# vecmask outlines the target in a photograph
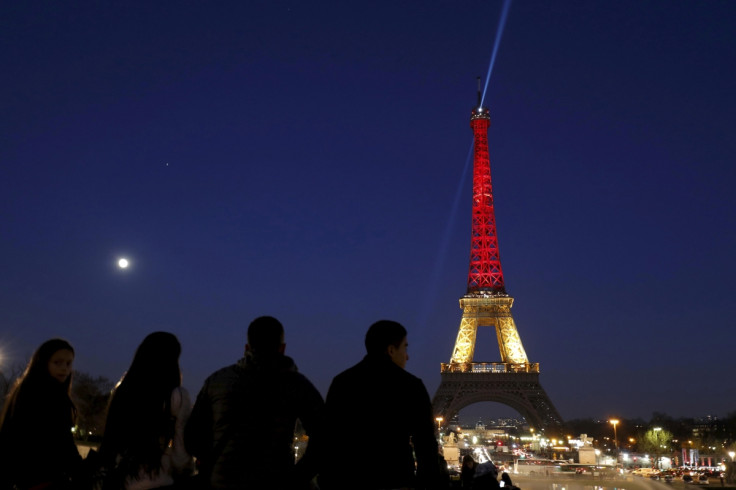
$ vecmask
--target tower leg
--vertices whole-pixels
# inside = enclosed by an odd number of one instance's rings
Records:
[[[495,319],[496,331],[500,350],[502,358],[502,362],[516,364],[524,364],[528,362],[526,354],[524,349],[513,318],[509,312],[508,316],[499,315]]]
[[[452,357],[450,362],[462,364],[473,362],[473,358],[477,333],[478,322],[478,318],[463,315],[460,326]]]

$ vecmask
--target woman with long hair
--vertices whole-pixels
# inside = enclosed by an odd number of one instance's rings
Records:
[[[119,481],[126,490],[142,490],[172,485],[178,476],[187,476],[193,469],[193,461],[184,448],[183,431],[191,410],[191,403],[188,393],[181,385],[181,374],[179,366],[180,344],[175,335],[167,332],[154,332],[147,336],[139,346],[130,367],[114,390],[108,409],[107,419],[100,454],[113,474],[118,475]]]
[[[76,416],[76,409],[70,397],[74,349],[66,340],[52,339],[45,342],[36,350],[23,374],[15,383],[5,401],[0,419],[0,488],[39,489],[53,490],[73,487],[70,478],[80,469],[81,458],[74,442],[72,431]]]

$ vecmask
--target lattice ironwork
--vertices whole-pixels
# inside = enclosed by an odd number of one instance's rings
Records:
[[[449,420],[463,408],[474,403],[483,402],[498,402],[517,410],[531,426],[541,429],[559,429],[562,425],[561,418],[539,381],[539,373],[531,372],[443,372],[442,381],[433,399],[433,409],[436,416]]]
[[[493,201],[487,133],[490,122],[488,110],[480,106],[480,95],[479,106],[471,112],[471,125],[474,135],[474,160],[471,250],[467,294],[459,300],[463,313],[450,363],[441,364],[442,380],[433,400],[435,414],[448,420],[465,406],[482,401],[500,402],[518,410],[533,426],[541,428],[561,426],[562,419],[539,382],[539,364],[529,362],[511,313],[514,299],[506,293],[500,260]],[[473,362],[478,327],[495,327],[502,362]]]
[[[474,136],[473,195],[470,261],[467,292],[488,291],[498,294],[506,294],[500,259],[496,227],[488,145],[487,131],[490,124],[490,118],[487,108],[479,107],[472,111],[470,123]]]
[[[513,298],[508,296],[502,297],[490,296],[486,297],[465,297],[460,299],[460,307],[464,310],[454,350],[450,363],[468,363],[473,361],[478,326],[495,327],[501,356],[501,362],[512,364],[528,364],[528,360],[510,310],[513,303]]]

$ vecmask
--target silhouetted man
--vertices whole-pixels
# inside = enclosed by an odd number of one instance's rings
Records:
[[[319,483],[324,490],[351,489],[373,489],[436,488],[441,481],[438,460],[438,447],[435,435],[431,404],[427,391],[421,380],[404,370],[408,357],[407,331],[397,322],[384,320],[374,323],[367,332],[365,339],[367,354],[362,361],[335,377],[329,389],[326,400],[326,417],[325,438],[320,440],[321,461]]]
[[[307,434],[311,436],[318,432],[323,410],[323,399],[307,378],[297,372],[294,362],[283,354],[285,349],[283,326],[273,317],[258,317],[249,325],[244,357],[235,364],[218,370],[208,378],[198,396],[185,431],[185,444],[190,453],[198,458],[203,479],[212,489],[286,489],[306,486],[316,473],[316,464],[312,463],[314,450],[309,449],[296,466],[292,447],[296,419],[300,420]]]

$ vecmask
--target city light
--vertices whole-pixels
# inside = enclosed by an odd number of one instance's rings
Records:
[[[619,420],[617,419],[612,419],[608,421],[613,425],[614,431],[614,445],[616,450],[618,450],[617,437],[617,431],[616,433],[617,424],[619,424]]]

